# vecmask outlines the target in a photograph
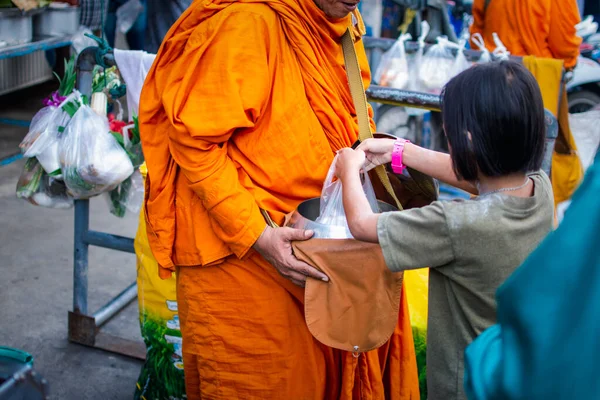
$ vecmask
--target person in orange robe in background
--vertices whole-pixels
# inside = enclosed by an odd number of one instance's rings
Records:
[[[187,398],[196,399],[419,399],[416,359],[406,301],[403,293],[397,329],[387,344],[377,350],[358,356],[326,347],[312,337],[304,321],[303,288],[307,276],[322,279],[324,275],[293,257],[290,242],[309,239],[310,233],[295,229],[267,227],[261,209],[281,226],[285,216],[306,199],[318,197],[335,152],[356,142],[358,127],[344,67],[340,38],[349,27],[353,33],[366,87],[371,78],[361,37],[365,30],[354,0],[197,0],[187,10],[168,33],[142,90],[139,120],[143,147],[148,169],[145,206],[149,242],[164,278],[177,270],[177,291],[182,332]]]
[[[577,37],[575,27],[581,20],[576,0],[474,0],[472,8],[474,21],[471,27],[471,34],[480,33],[483,37],[486,47],[492,52],[495,48],[493,33],[496,32],[510,53],[517,56],[523,56],[530,55],[538,57],[564,59],[566,69],[572,69],[577,63],[581,38]]]

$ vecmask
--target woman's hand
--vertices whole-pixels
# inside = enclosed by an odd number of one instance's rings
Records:
[[[364,165],[365,170],[368,171],[378,166],[390,163],[391,161],[395,140],[391,139],[367,139],[360,144],[357,149],[365,152],[366,162]]]
[[[345,148],[338,151],[335,161],[336,166],[335,173],[338,178],[342,180],[349,174],[358,176],[359,173],[365,164],[366,159],[365,154],[362,150],[354,150],[350,148]]]

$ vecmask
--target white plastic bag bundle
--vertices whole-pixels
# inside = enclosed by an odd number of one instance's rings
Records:
[[[458,46],[457,50],[457,54],[452,68],[451,75],[452,78],[458,75],[464,71],[470,68],[472,64],[466,59],[465,53],[466,41],[462,40]]]
[[[44,170],[36,158],[29,158],[26,162],[23,170],[17,184],[16,194],[18,198],[25,200],[34,205],[48,208],[61,209],[67,209],[73,207],[73,200],[67,196],[66,188],[63,182],[48,175]]]
[[[31,122],[29,131],[21,143],[20,146],[25,158],[29,158],[36,157],[46,173],[58,178],[60,177],[59,143],[65,126],[69,123],[70,117],[68,113],[63,110],[63,106],[70,102],[76,102],[81,100],[81,96],[79,92],[75,91],[64,100],[58,107],[48,106],[41,109],[34,117]]]
[[[126,34],[133,26],[135,22],[141,13],[144,9],[144,7],[139,0],[129,0],[121,6],[116,10],[117,25],[118,29],[121,33]]]
[[[128,178],[133,172],[133,166],[126,153],[109,132],[109,127],[107,119],[97,114],[88,105],[82,105],[72,118],[61,141],[60,159],[63,178],[71,196],[75,198],[88,198],[113,189]]]
[[[455,59],[451,50],[452,46],[446,37],[437,37],[437,44],[433,45],[424,55],[420,68],[419,79],[422,86],[427,92],[440,93],[444,85],[450,80],[453,66]]]
[[[420,91],[421,89],[419,78],[420,68],[423,58],[425,46],[425,40],[428,35],[430,31],[430,27],[427,21],[423,21],[421,24],[421,35],[418,39],[418,47],[417,51],[414,56],[413,61],[411,66],[410,64],[410,80],[408,90],[415,91]],[[417,110],[422,111],[419,109],[412,109]]]
[[[347,238],[353,238],[348,226],[345,212],[343,204],[342,189],[342,182],[339,180],[334,180],[335,176],[335,167],[337,158],[336,156],[330,168],[323,187],[320,202],[320,214],[316,221],[318,223],[331,226],[343,228],[341,235],[334,237],[338,239]],[[376,196],[371,182],[368,173],[361,171],[362,186],[369,202],[372,212],[379,212]]]
[[[508,60],[510,56],[510,52],[508,50],[500,39],[498,34],[494,32],[493,35],[494,42],[496,47],[493,52],[494,56],[501,60]]]
[[[475,33],[471,38],[472,41],[478,49],[478,50],[482,52],[482,53],[478,61],[478,63],[484,63],[492,61],[491,55],[489,51],[487,49],[485,45],[485,43],[481,34],[479,33]]]
[[[383,54],[375,75],[375,82],[382,86],[391,87],[397,89],[403,89],[407,86],[410,76],[408,63],[405,50],[405,43],[412,38],[410,34],[402,34],[394,44],[387,52]]]

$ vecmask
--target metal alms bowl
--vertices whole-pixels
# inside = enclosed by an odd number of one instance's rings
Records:
[[[340,239],[353,238],[350,232],[346,227],[326,225],[315,222],[320,213],[320,198],[315,198],[303,201],[293,213],[287,225],[287,226],[298,229],[310,230],[314,231],[314,238]],[[378,201],[379,208],[381,212],[397,211],[397,208],[382,201]]]

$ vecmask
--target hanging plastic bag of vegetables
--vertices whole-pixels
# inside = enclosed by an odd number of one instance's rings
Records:
[[[26,162],[22,173],[17,184],[16,193],[17,197],[25,200],[34,205],[50,208],[63,209],[67,209],[72,207],[73,203],[72,199],[68,197],[65,184],[61,181],[48,175],[43,169],[41,165],[36,158],[29,158]]]
[[[57,77],[60,83],[59,89],[43,101],[45,106],[33,117],[28,133],[20,144],[21,150],[26,158],[37,157],[43,168],[50,176],[60,177],[59,144],[60,137],[67,123],[76,110],[81,100],[80,94],[74,90],[76,78],[74,68],[76,59],[72,58],[65,62],[65,74],[63,78]]]
[[[120,185],[109,193],[110,207],[111,213],[119,217],[124,217],[127,211],[134,213],[139,212],[143,200],[144,192],[144,184],[139,169],[144,161],[139,132],[138,120],[135,116],[132,124],[126,125],[123,121],[116,119],[114,115],[110,114],[108,115],[111,133],[119,144],[127,154],[135,170],[134,174],[132,175]]]
[[[68,189],[69,194],[75,198],[88,198],[112,190],[128,178],[134,171],[133,166],[127,154],[109,131],[108,119],[96,113],[88,105],[82,105],[72,118],[61,140],[61,146],[60,159],[63,178]]]

